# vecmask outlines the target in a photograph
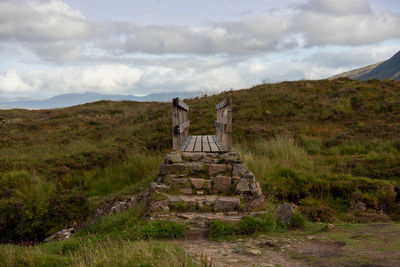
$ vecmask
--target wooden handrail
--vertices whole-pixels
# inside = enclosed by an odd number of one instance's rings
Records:
[[[227,151],[231,151],[232,149],[232,101],[230,97],[228,97],[216,105],[217,119],[215,123],[216,127],[216,135],[217,137],[221,142],[224,147]]]
[[[189,131],[190,121],[188,120],[188,116],[189,106],[178,98],[174,98],[172,102],[172,120],[173,150],[179,150],[182,145],[185,141],[189,135]]]

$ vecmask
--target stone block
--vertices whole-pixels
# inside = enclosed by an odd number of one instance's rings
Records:
[[[224,176],[220,175],[218,175],[212,179],[213,183],[213,188],[219,191],[220,192],[225,193],[229,192],[229,191],[231,187],[231,177]]]
[[[259,197],[253,200],[250,204],[251,209],[254,211],[258,211],[264,209],[265,205],[265,200],[263,196],[262,196],[260,197]]]
[[[220,173],[222,173],[226,171],[226,165],[224,164],[210,164],[209,167],[209,175],[214,175]]]
[[[239,182],[236,186],[236,192],[240,194],[242,194],[250,191],[249,182],[247,179],[243,178],[241,178]]]
[[[225,162],[236,163],[241,163],[243,162],[240,157],[240,155],[236,152],[227,152],[229,153],[225,153],[220,156]]]
[[[205,179],[195,178],[191,178],[188,180],[190,180],[192,185],[197,189],[202,189],[205,185],[206,181]]]
[[[166,164],[170,164],[179,163],[183,161],[181,155],[177,153],[172,153],[168,154],[165,158],[164,161]]]
[[[190,166],[181,163],[177,163],[175,164],[162,164],[160,167],[160,174],[162,175],[166,175],[182,173],[187,172],[190,170]]]
[[[240,205],[240,200],[239,198],[227,197],[221,197],[214,202],[213,209],[215,211],[233,211],[238,209]]]
[[[232,176],[240,176],[245,175],[243,174],[247,171],[246,170],[245,164],[241,163],[236,163],[232,164]]]
[[[192,152],[188,153],[188,152],[185,153],[186,152],[182,153],[182,157],[186,160],[191,161],[199,161],[204,157],[205,153]]]

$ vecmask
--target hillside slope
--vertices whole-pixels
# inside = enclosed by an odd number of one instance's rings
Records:
[[[335,80],[303,81],[260,85],[250,89],[227,92],[218,95],[186,100],[190,107],[190,134],[212,134],[215,130],[215,105],[228,95],[233,97],[233,129],[234,147],[241,152],[247,164],[261,184],[269,202],[290,201],[304,208],[304,214],[314,214],[311,209],[334,210],[339,214],[350,212],[354,203],[362,202],[370,211],[382,210],[394,218],[399,211],[395,208],[400,197],[397,192],[400,181],[400,88],[398,82],[374,80],[363,82],[343,78]],[[117,198],[145,190],[156,177],[163,154],[171,150],[171,103],[119,101],[102,101],[63,109],[45,110],[0,110],[0,229],[2,240],[41,240],[69,222],[82,220],[94,212],[97,206]]]
[[[362,80],[364,81],[370,79],[374,79],[385,80],[392,79],[396,81],[400,80],[400,51],[393,56],[388,60],[371,65],[361,68],[335,75],[327,79],[331,80],[336,78],[345,77],[352,79],[358,80]]]

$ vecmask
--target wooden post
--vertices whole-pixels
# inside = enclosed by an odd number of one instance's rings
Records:
[[[172,102],[172,123],[173,149],[174,151],[179,150],[182,145],[186,139],[189,135],[189,131],[190,121],[188,120],[188,116],[189,106],[182,101],[178,98],[174,98]]]
[[[219,140],[227,151],[231,151],[232,149],[232,102],[231,97],[227,97],[223,101],[216,105],[217,119],[215,125],[216,123],[216,136],[217,136]]]

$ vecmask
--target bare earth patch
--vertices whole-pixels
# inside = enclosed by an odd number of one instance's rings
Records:
[[[338,225],[332,231],[315,233],[297,231],[281,234],[264,235],[250,238],[242,238],[232,241],[211,241],[206,239],[190,240],[182,240],[170,241],[178,244],[192,257],[201,262],[206,262],[211,266],[327,266],[360,266],[369,267],[400,266],[400,224],[394,223],[383,224],[358,224]]]

